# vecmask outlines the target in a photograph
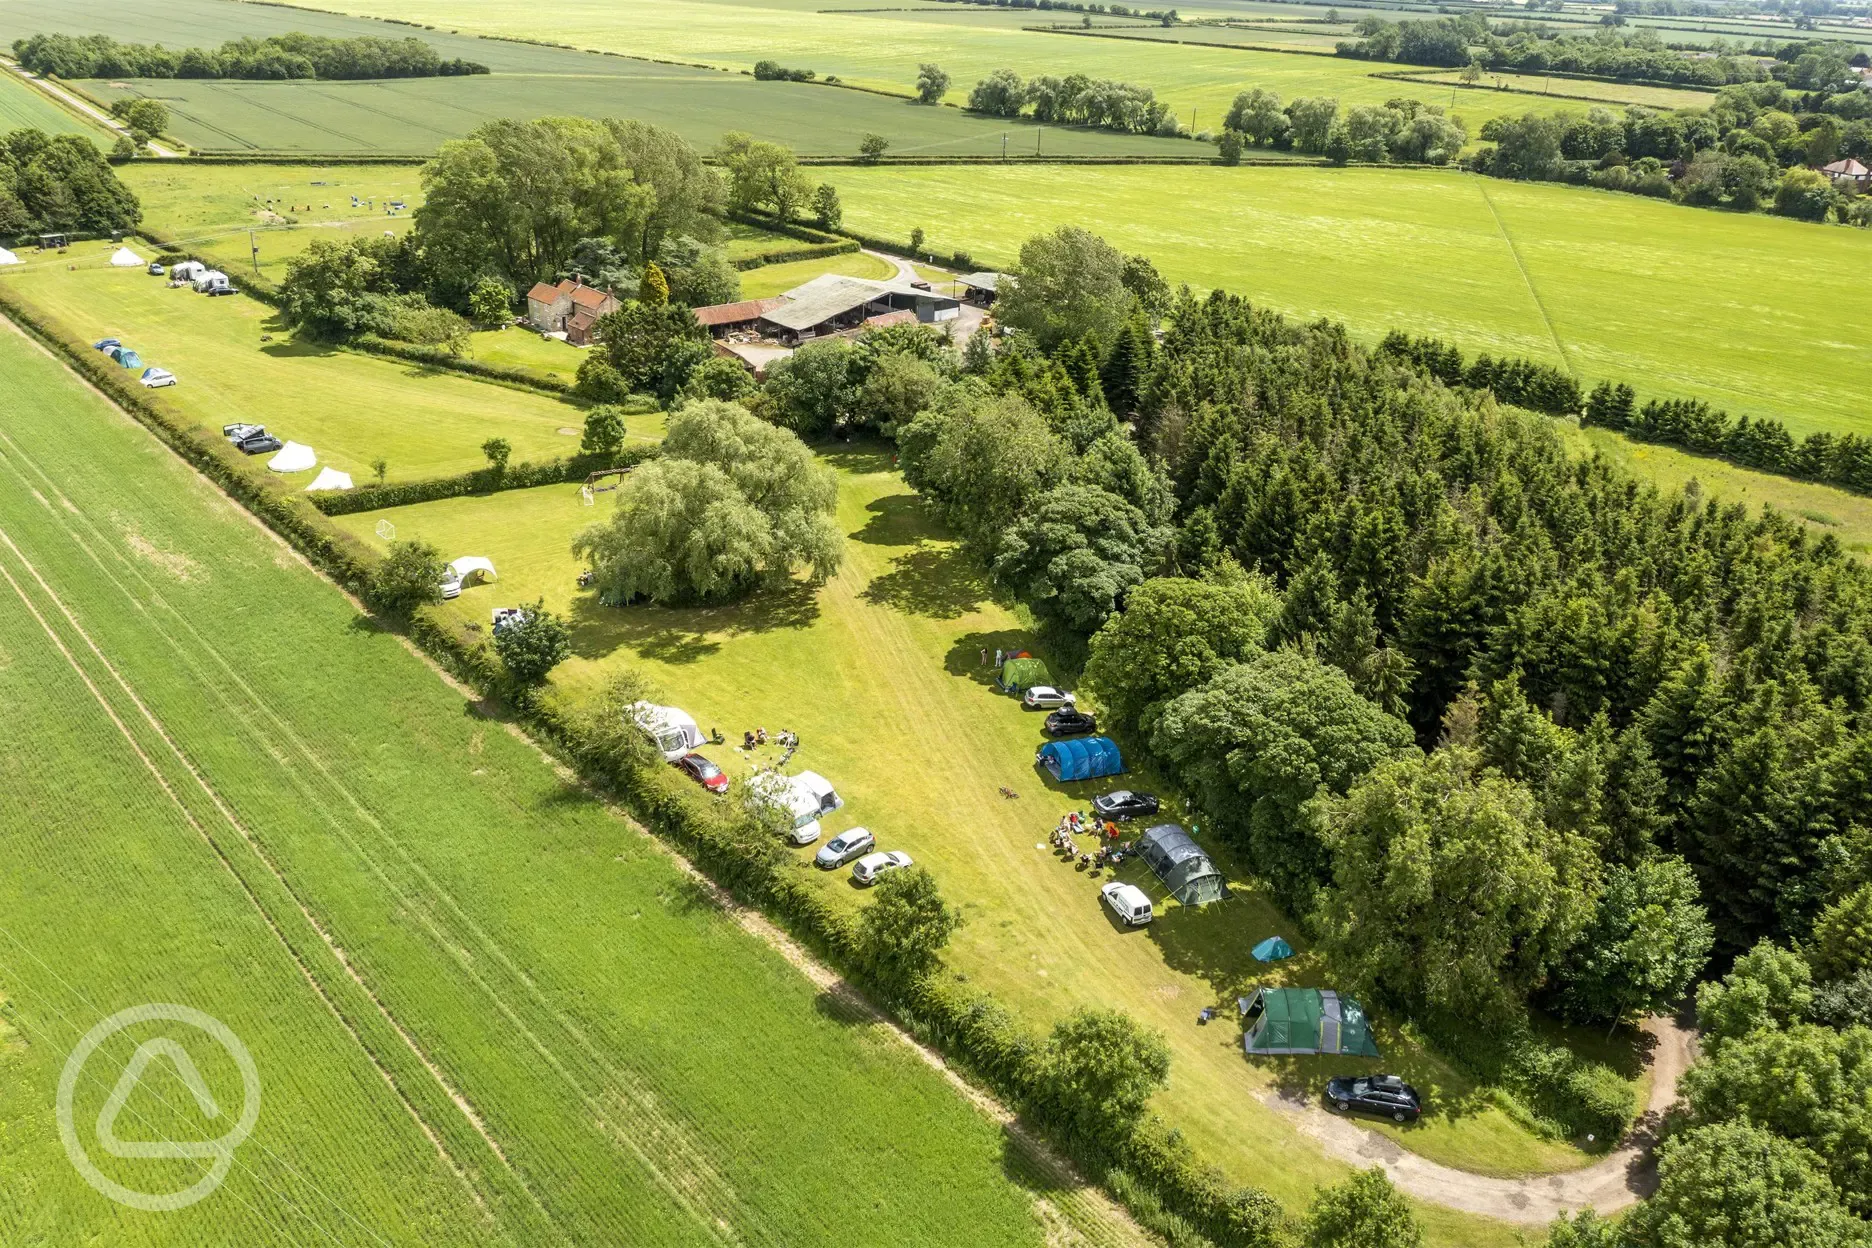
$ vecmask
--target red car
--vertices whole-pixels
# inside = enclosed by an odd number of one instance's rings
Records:
[[[702,755],[691,752],[674,761],[674,765],[683,770],[712,793],[725,793],[729,787],[729,781],[722,769]]]

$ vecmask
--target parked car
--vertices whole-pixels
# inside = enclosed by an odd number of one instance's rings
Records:
[[[245,454],[254,455],[281,450],[284,444],[277,438],[261,430],[235,441],[234,446]]]
[[[913,859],[904,851],[888,851],[869,854],[859,859],[853,866],[852,877],[857,884],[867,886],[874,883],[883,873],[913,865]]]
[[[247,423],[234,423],[223,426],[223,435],[232,442],[238,442],[248,437],[265,433],[264,427],[260,425]]]
[[[103,352],[118,347],[123,346],[120,339],[107,337],[98,341],[93,344],[93,348],[98,351]]]
[[[1101,820],[1121,821],[1154,815],[1159,811],[1159,799],[1154,795],[1126,790],[1118,790],[1093,798],[1092,805],[1093,813]]]
[[[1327,1099],[1341,1112],[1359,1111],[1372,1113],[1387,1117],[1398,1123],[1417,1120],[1422,1114],[1422,1102],[1415,1088],[1393,1074],[1366,1077],[1341,1076],[1330,1079],[1327,1086]]]
[[[837,835],[819,850],[815,858],[816,865],[823,869],[834,869],[874,849],[876,840],[867,829],[861,827],[851,829]]]
[[[177,379],[173,373],[167,370],[155,367],[146,368],[140,379],[141,384],[147,388],[161,388],[172,387],[178,384]]]
[[[147,274],[155,276],[164,276],[166,272],[164,265],[159,261],[151,261],[147,267]]]
[[[729,779],[719,766],[698,753],[691,752],[674,761],[673,765],[686,772],[711,793],[725,793],[729,787]]]
[[[440,583],[440,595],[445,600],[451,600],[459,597],[462,591],[462,578],[451,569],[446,570]]]
[[[1122,923],[1128,926],[1140,926],[1150,923],[1153,918],[1152,905],[1147,895],[1134,885],[1115,881],[1105,884],[1100,891],[1100,896]]]
[[[1040,685],[1029,688],[1023,698],[1023,704],[1027,709],[1064,708],[1074,706],[1076,700],[1073,694],[1051,686]]]
[[[240,294],[239,289],[230,285],[217,285],[211,287],[204,292],[208,297],[229,296]]]
[[[1096,719],[1091,713],[1081,712],[1071,705],[1049,713],[1044,722],[1043,729],[1046,734],[1053,736],[1065,736],[1093,734],[1098,731]]]

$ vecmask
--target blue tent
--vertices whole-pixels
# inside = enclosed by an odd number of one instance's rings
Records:
[[[1255,959],[1262,962],[1280,960],[1293,956],[1293,948],[1280,936],[1273,936],[1254,946],[1251,952]]]
[[[1036,756],[1036,763],[1043,765],[1059,781],[1075,781],[1120,774],[1124,769],[1118,746],[1107,737],[1088,737],[1050,742],[1042,746]]]
[[[145,366],[139,355],[133,350],[126,348],[122,348],[116,357],[118,363],[127,369],[141,369]]]

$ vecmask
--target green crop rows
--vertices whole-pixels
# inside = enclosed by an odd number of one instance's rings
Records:
[[[0,728],[0,853],[0,1173],[0,1241],[128,1244],[847,1243],[854,1217],[881,1243],[1041,1242],[1029,1195],[1008,1175],[1000,1134],[893,1037],[815,1002],[811,984],[717,909],[642,835],[557,777],[526,744],[472,713],[392,637],[359,626],[353,609],[206,485],[16,334],[0,334],[0,390],[36,396],[0,429],[0,683],[9,712]],[[137,1214],[97,1196],[73,1174],[52,1126],[53,1085],[76,1036],[115,1010],[152,999],[182,1002],[223,1018],[253,1051],[266,1094],[258,1127],[222,1190],[180,1214]],[[202,1126],[173,1084],[156,1081],[125,1108],[151,1138]],[[120,1181],[173,1188],[189,1180],[182,1162],[112,1161]],[[113,1085],[109,1074],[80,1089],[81,1126]]]

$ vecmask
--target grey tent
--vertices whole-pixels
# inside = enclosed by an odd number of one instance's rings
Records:
[[[1206,854],[1183,827],[1176,824],[1161,824],[1151,828],[1137,841],[1137,851],[1181,904],[1198,906],[1222,899],[1225,895],[1223,877]]]

